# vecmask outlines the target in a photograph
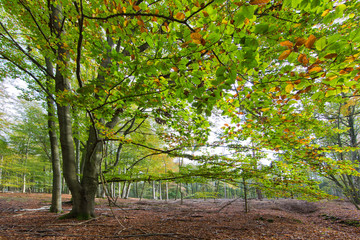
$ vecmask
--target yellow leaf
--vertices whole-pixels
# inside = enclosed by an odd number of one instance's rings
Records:
[[[324,11],[321,16],[323,17],[327,15],[330,11],[330,9],[328,9]]]
[[[185,18],[185,14],[181,12],[178,12],[175,16],[176,19],[180,20],[184,20]]]
[[[262,112],[269,111],[271,109],[269,108],[262,108],[261,110]]]
[[[270,89],[269,92],[275,92],[276,91],[276,87],[274,87]]]
[[[314,44],[316,40],[316,37],[314,35],[310,35],[308,39],[307,39],[305,43],[305,47],[311,49]]]
[[[309,73],[315,72],[319,72],[323,69],[321,67],[317,66],[312,68],[309,70]]]
[[[112,25],[111,26],[113,31],[117,30],[116,29],[116,26]]]
[[[351,63],[355,61],[356,59],[356,57],[354,56],[349,56],[348,58],[347,56],[344,62],[349,63]]]
[[[294,85],[293,84],[289,84],[285,87],[285,91],[288,93],[289,93],[294,89]]]
[[[197,44],[202,44],[201,40],[199,40],[193,39],[193,42]]]
[[[280,55],[278,59],[280,60],[284,60],[285,59],[291,54],[291,50],[287,50],[285,51]]]

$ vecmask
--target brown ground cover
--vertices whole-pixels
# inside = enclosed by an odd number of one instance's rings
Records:
[[[126,200],[120,199],[117,202],[118,207],[109,207],[106,199],[98,199],[96,208],[97,218],[85,221],[70,219],[59,220],[60,215],[67,213],[71,208],[69,202],[63,205],[64,213],[56,214],[48,212],[51,196],[47,194],[0,193],[0,239],[224,239],[233,240],[240,239],[244,240],[257,239],[348,239],[360,239],[360,213],[350,203],[342,201],[325,201],[314,203],[289,199],[269,200],[250,200],[250,213],[244,213],[244,203],[240,200],[185,200],[181,206],[180,201],[162,201],[130,199]],[[63,202],[71,200],[69,195],[63,195]]]

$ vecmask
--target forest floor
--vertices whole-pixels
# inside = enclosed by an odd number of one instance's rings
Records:
[[[354,206],[344,201],[324,201],[313,203],[297,200],[286,199],[270,200],[250,200],[250,213],[244,213],[244,203],[241,199],[235,200],[222,200],[218,199],[198,200],[187,199],[182,203],[178,200],[164,201],[129,199],[119,199],[116,206],[110,208],[106,199],[97,199],[96,212],[98,217],[90,220],[83,221],[71,219],[59,220],[60,216],[71,210],[71,204],[66,202],[70,200],[70,195],[63,195],[63,206],[64,212],[61,214],[49,213],[49,207],[51,199],[51,194],[0,193],[0,239],[140,239],[226,239],[230,240],[271,239],[309,239],[313,240],[322,239],[332,239],[341,240],[360,239],[360,211],[356,210]]]

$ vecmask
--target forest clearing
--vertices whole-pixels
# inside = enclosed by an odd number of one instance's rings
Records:
[[[118,199],[117,205],[110,208],[106,199],[96,199],[96,218],[81,221],[72,219],[59,220],[59,216],[68,212],[71,208],[70,203],[65,203],[63,207],[64,213],[58,214],[49,212],[51,194],[0,193],[0,239],[229,239],[237,240],[278,239],[337,239],[360,239],[360,215],[353,205],[345,201],[332,201],[310,202],[291,199],[263,200],[250,200],[250,209],[249,213],[244,213],[244,202],[240,199],[235,200],[211,199],[185,199],[182,205],[180,200],[161,201],[157,200]],[[68,202],[72,196],[63,194],[63,201]]]

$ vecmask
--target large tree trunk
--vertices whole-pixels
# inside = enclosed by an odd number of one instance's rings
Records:
[[[77,172],[77,166],[72,128],[72,119],[70,105],[67,103],[61,103],[57,102],[57,109],[60,131],[60,139],[63,161],[63,174],[66,182],[72,194],[73,206],[71,211],[67,217],[87,218],[94,217],[95,198],[97,190],[104,143],[95,126],[96,122],[105,123],[100,119],[96,119],[93,115],[91,116],[93,125],[89,127],[89,133],[82,166],[83,170],[81,181],[78,181]],[[67,66],[67,52],[62,43],[61,37],[64,35],[60,20],[63,19],[60,5],[52,6],[51,23],[56,31],[58,40],[57,49],[57,64],[55,78],[55,82],[56,92],[72,91],[69,81],[65,75]],[[101,64],[101,69],[98,77],[99,87],[100,89],[105,76],[101,74],[101,71],[111,65],[111,59],[109,56],[111,50],[108,50]],[[120,120],[118,116],[121,112],[116,112],[111,121],[106,124],[107,128],[112,129]],[[107,37],[107,41],[110,47],[114,45],[111,37]]]
[[[50,142],[51,154],[52,169],[53,173],[52,190],[52,199],[51,204],[50,211],[58,213],[62,211],[61,192],[61,169],[60,156],[57,136],[55,131],[56,127],[55,120],[54,121],[55,115],[55,108],[53,100],[47,95],[47,101],[48,123],[48,130]],[[45,57],[47,71],[53,74],[53,66],[49,59]],[[51,93],[51,87],[50,77],[47,80],[47,90]]]
[[[94,205],[89,202],[89,198],[77,179],[77,173],[75,152],[72,128],[72,119],[70,105],[68,104],[61,104],[57,101],[57,112],[59,121],[60,135],[60,139],[63,161],[63,175],[72,195],[73,205],[71,212],[66,217],[88,218],[93,216],[93,209],[90,207]],[[69,80],[67,78],[64,74],[67,66],[67,52],[64,48],[61,39],[63,32],[60,19],[63,19],[60,5],[52,5],[51,23],[54,28],[57,32],[58,39],[59,41],[57,45],[58,50],[57,55],[57,62],[55,78],[55,88],[56,92],[71,91]],[[93,198],[92,202],[94,202]]]
[[[84,161],[84,169],[83,176],[81,180],[82,194],[82,200],[79,207],[83,209],[81,210],[86,212],[87,217],[95,217],[94,211],[95,207],[95,198],[97,190],[99,179],[100,166],[101,162],[102,156],[103,143],[98,141],[97,131],[92,126],[89,130],[89,136],[86,147],[86,155]]]

